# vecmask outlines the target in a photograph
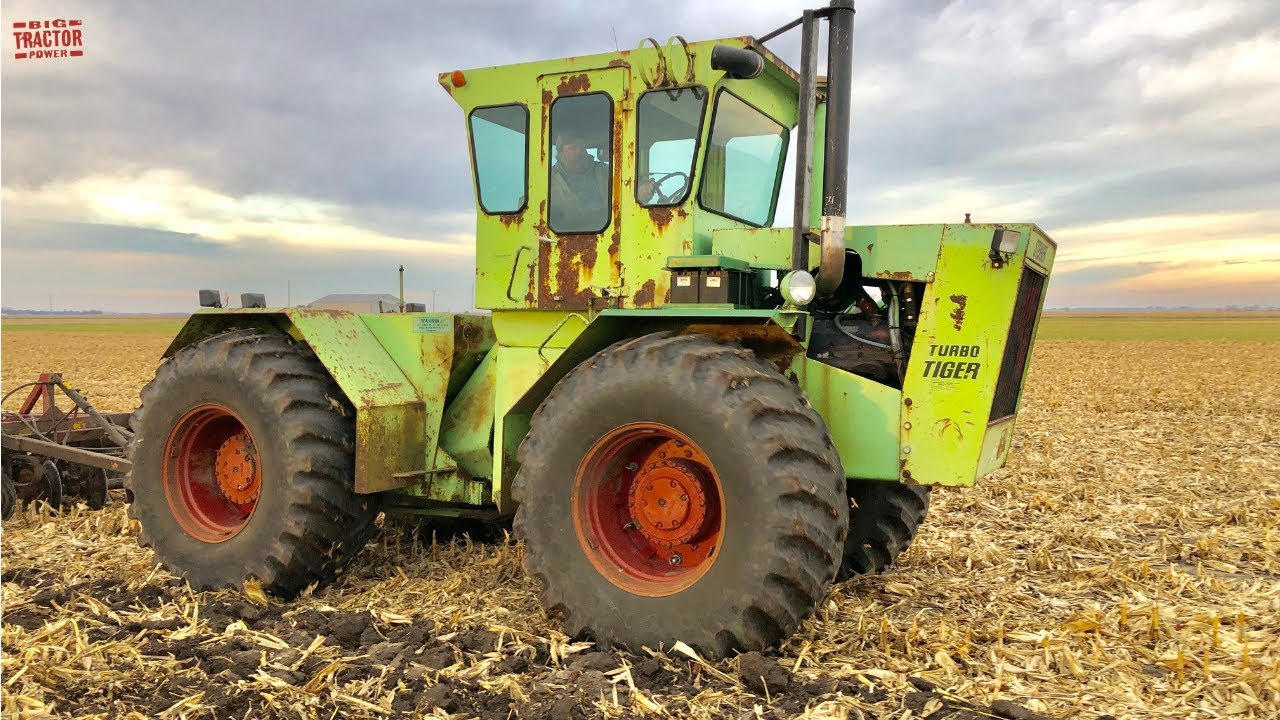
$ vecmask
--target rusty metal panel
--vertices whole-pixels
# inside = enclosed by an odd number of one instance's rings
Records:
[[[863,274],[867,277],[890,280],[907,280],[925,282],[936,269],[943,237],[944,225],[932,224],[928,225],[891,225],[850,227],[846,229],[846,247],[850,250],[857,252],[861,259]],[[816,254],[811,254],[812,262],[816,265]]]
[[[422,406],[422,430],[412,442],[418,457],[416,469],[425,469],[431,467],[428,460],[434,457],[440,422],[444,409],[454,349],[454,322],[452,314],[388,314],[360,316],[364,323],[385,350],[385,354],[399,370],[412,387]]]
[[[1007,265],[995,266],[989,258],[995,225],[961,224],[942,226],[938,256],[920,306],[919,324],[904,380],[899,453],[901,479],[925,484],[972,485],[980,475],[1004,463],[1012,431],[1012,423],[988,421],[1003,360],[1022,273],[1022,262],[1035,229],[1033,225],[1011,224],[1000,226],[1022,233],[1019,248]],[[925,266],[899,266],[916,277]],[[884,250],[899,256],[904,251],[885,246]]]
[[[426,431],[425,405],[415,386],[388,353],[395,345],[386,348],[365,323],[364,317],[347,312],[288,307],[284,313],[324,365],[357,411],[354,490],[361,493],[379,492],[404,486],[408,481],[408,474],[425,470],[425,461],[422,446]]]
[[[492,215],[476,204],[476,306],[489,309],[598,310],[609,308],[659,308],[669,296],[669,275],[664,268],[666,257],[709,253],[714,230],[744,227],[744,223],[701,209],[696,186],[706,159],[701,145],[694,164],[693,186],[683,202],[675,206],[644,207],[635,201],[637,101],[644,91],[700,86],[710,99],[721,87],[729,90],[789,128],[796,124],[797,73],[748,36],[685,44],[673,41],[661,46],[646,43],[634,50],[505,66],[441,72],[438,82],[467,114],[480,107],[515,104],[528,109],[527,147],[528,187],[522,210]],[[613,141],[609,157],[614,205],[610,223],[602,233],[557,235],[548,228],[549,107],[559,96],[606,91],[614,102]],[[765,56],[765,74],[751,80],[735,80],[710,67],[710,50],[717,44],[751,48]],[[708,137],[713,102],[706,102],[700,137]]]
[[[460,467],[473,477],[489,478],[493,476],[494,462],[492,446],[498,378],[497,373],[497,354],[490,352],[445,410],[440,429],[439,446],[452,456]]]
[[[490,483],[472,478],[465,470],[461,469],[455,459],[438,445],[427,473],[402,489],[398,494],[402,503],[405,497],[455,505],[485,505],[491,503]]]

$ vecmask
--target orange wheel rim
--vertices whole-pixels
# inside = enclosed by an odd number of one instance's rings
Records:
[[[262,482],[261,458],[252,436],[238,416],[226,407],[214,404],[205,404],[188,411],[174,426],[166,440],[162,471],[162,481],[166,501],[173,517],[187,534],[205,543],[220,543],[237,535],[247,524],[256,509]]]
[[[657,423],[631,423],[613,429],[593,445],[579,465],[574,482],[572,510],[575,531],[581,547],[593,566],[614,585],[634,594],[654,597],[674,594],[691,586],[709,570],[717,555],[724,535],[724,502],[720,479],[711,460],[691,438],[669,426]]]

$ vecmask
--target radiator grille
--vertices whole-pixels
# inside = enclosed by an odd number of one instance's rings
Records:
[[[1002,419],[1014,414],[1017,408],[1029,351],[1046,281],[1045,276],[1026,266],[1022,274],[1000,370],[990,415],[990,421]]]

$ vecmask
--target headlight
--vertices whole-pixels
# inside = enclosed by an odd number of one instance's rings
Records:
[[[781,293],[788,304],[796,306],[804,306],[812,302],[816,294],[816,281],[810,273],[802,270],[796,270],[787,274],[782,280],[780,286]]]

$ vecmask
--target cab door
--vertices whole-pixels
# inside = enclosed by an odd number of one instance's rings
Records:
[[[624,138],[634,131],[627,119],[631,118],[628,67],[614,67],[541,75],[542,176],[530,180],[546,191],[538,207],[536,283],[533,293],[538,309],[599,310],[617,306],[623,290],[620,256],[622,239],[620,206],[632,200],[630,190],[632,159],[623,153]]]

